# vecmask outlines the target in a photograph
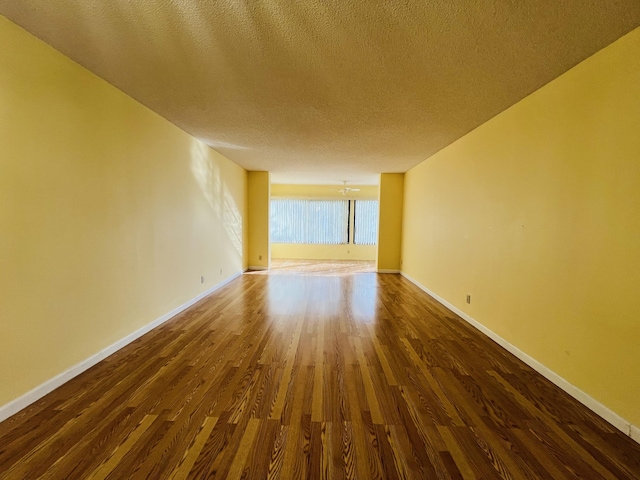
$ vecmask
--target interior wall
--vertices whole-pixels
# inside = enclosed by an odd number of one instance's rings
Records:
[[[324,245],[288,244],[273,243],[271,246],[271,254],[273,259],[296,259],[319,260],[342,260],[373,261],[376,257],[376,245],[352,245],[354,244]]]
[[[384,173],[380,175],[379,194],[379,225],[377,259],[377,268],[379,272],[398,272],[401,268],[402,213],[403,209],[404,181],[404,173]]]
[[[349,188],[358,189],[358,191],[351,191],[346,195],[343,196],[339,191],[344,188],[342,185],[310,185],[288,184],[272,184],[271,189],[271,193],[272,197],[278,197],[321,198],[342,199],[356,198],[373,199],[378,199],[378,186],[374,185],[349,185]]]
[[[640,282],[640,134],[640,29],[635,30],[405,174],[403,245],[403,272],[457,307],[631,423],[640,426],[640,319],[640,296],[636,290]]]
[[[0,407],[81,362],[216,285],[242,272],[246,216],[246,171],[5,19],[0,16],[0,271]]]
[[[316,245],[271,243],[271,257],[275,259],[300,259],[323,260],[355,260],[372,261],[376,260],[377,250],[377,245],[356,245],[352,244],[330,245]],[[378,199],[378,187],[369,185],[349,185],[350,188],[358,189],[358,191],[351,191],[344,197],[339,191],[344,187],[337,185],[304,185],[274,184],[271,188],[271,198],[303,198],[336,199],[344,200],[353,199]]]
[[[270,173],[265,171],[248,171],[248,201],[249,205],[248,209],[249,219],[249,254],[248,269],[257,270],[268,269],[270,264],[270,233],[269,229],[270,207]]]

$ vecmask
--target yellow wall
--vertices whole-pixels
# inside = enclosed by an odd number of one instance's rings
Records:
[[[271,243],[271,256],[275,259],[302,259],[325,260],[363,260],[372,261],[376,259],[377,246],[373,245],[357,245],[351,244],[329,245],[287,244]],[[350,188],[358,188],[357,192],[352,191],[344,197],[339,191],[344,187],[336,185],[296,185],[274,184],[271,188],[271,197],[339,199],[344,200],[357,198],[378,199],[378,186],[349,185]]]
[[[243,221],[242,252],[242,268],[243,272],[248,269],[249,253],[249,203],[248,176],[248,172],[245,171],[244,180],[244,196],[243,198],[244,208],[242,212]]]
[[[379,196],[379,229],[378,236],[377,269],[380,271],[399,271],[401,267],[402,212],[403,211],[404,173],[385,173],[380,175]]]
[[[269,268],[270,260],[269,224],[270,204],[270,173],[263,171],[250,171],[248,174],[248,183],[249,253],[248,267],[254,269],[265,269]]]
[[[246,172],[241,168],[0,16],[0,213],[0,407],[142,327],[231,276],[242,271]]]
[[[355,245],[351,244],[345,245],[318,245],[296,244],[285,244],[273,243],[271,246],[271,254],[273,259],[301,259],[324,260],[362,260],[371,261],[375,259],[376,255],[376,245]]]
[[[640,29],[635,30],[405,174],[403,249],[404,272],[635,425],[640,425],[640,236]],[[472,304],[465,304],[466,294],[472,294]]]
[[[357,192],[351,191],[347,196],[343,196],[339,191],[344,187],[341,185],[305,185],[283,184],[273,184],[271,187],[271,193],[272,197],[290,197],[315,198],[320,197],[340,199],[360,198],[377,199],[378,195],[378,186],[372,185],[349,185],[349,187],[359,189]]]

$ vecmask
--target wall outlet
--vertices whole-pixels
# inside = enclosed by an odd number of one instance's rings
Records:
[[[259,260],[262,260],[262,255],[260,255],[259,258]]]
[[[223,270],[224,269],[220,268],[220,274],[223,274]]]
[[[471,303],[471,296],[469,293],[466,298],[466,303],[469,304]]]
[[[202,276],[200,277],[201,283],[202,285],[204,282],[204,276]]]

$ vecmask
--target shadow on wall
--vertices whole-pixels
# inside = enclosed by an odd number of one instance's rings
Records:
[[[220,219],[224,229],[236,252],[241,257],[242,255],[242,216],[230,190],[222,179],[220,168],[211,154],[217,153],[198,140],[193,139],[191,149],[191,171],[207,202],[213,211],[215,216]]]

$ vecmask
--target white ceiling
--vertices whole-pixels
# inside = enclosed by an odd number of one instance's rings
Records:
[[[639,25],[640,0],[563,0],[419,1],[323,0],[224,0],[216,1],[178,0],[0,0],[1,13],[248,170],[271,170],[274,183],[333,183],[376,184],[378,172],[404,172]]]

